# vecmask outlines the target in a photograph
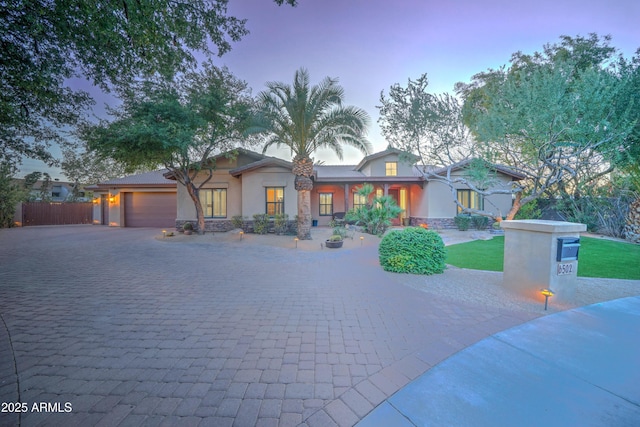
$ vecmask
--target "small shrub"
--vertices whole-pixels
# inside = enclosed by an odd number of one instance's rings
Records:
[[[242,229],[244,228],[245,218],[241,215],[236,215],[232,217],[231,221],[234,228],[238,229],[238,228]]]
[[[276,214],[274,217],[274,230],[276,234],[281,235],[286,234],[287,232],[289,219],[288,214]]]
[[[253,229],[254,229],[254,233],[259,234],[267,234],[268,230],[269,222],[269,218],[267,214],[256,214],[254,215],[253,216],[254,220],[254,224]]]
[[[488,226],[488,218],[489,217],[477,215],[479,216],[472,216],[471,219],[472,222],[474,227],[478,230],[486,230]]]
[[[339,241],[343,240],[343,236],[335,234],[331,236],[330,236],[328,240],[333,242],[338,241]]]
[[[194,227],[192,223],[190,222],[185,222],[183,225],[183,230],[187,231],[193,231],[194,229]]]
[[[386,271],[416,274],[438,274],[444,272],[446,254],[445,247],[441,237],[436,232],[417,227],[389,232],[382,240],[379,247],[379,258],[382,268]]]
[[[471,217],[467,215],[458,215],[454,218],[454,222],[456,226],[460,231],[464,231],[468,230],[471,222]]]

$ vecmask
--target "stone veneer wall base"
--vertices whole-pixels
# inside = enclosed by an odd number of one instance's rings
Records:
[[[457,226],[455,224],[454,218],[434,218],[414,217],[410,217],[410,226],[418,226],[421,224],[427,224],[429,229],[437,230],[442,229],[457,229]],[[490,219],[488,223],[487,228],[489,230],[491,229],[494,221]],[[473,228],[473,226],[470,227]]]
[[[421,224],[427,224],[429,229],[435,229],[433,230],[444,229],[457,229],[453,218],[434,218],[414,217],[410,217],[410,226],[418,226]]]

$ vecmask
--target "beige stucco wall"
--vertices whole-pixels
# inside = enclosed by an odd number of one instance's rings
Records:
[[[426,194],[416,199],[418,204],[414,205],[420,213],[412,216],[435,218],[451,218],[457,216],[457,207],[454,201],[455,195],[447,184],[433,180],[426,183]],[[511,194],[495,194],[484,198],[484,207],[485,211],[493,212],[496,215],[505,216],[510,209],[512,204],[512,198]],[[506,183],[510,181],[509,177],[505,175],[499,174],[498,178],[501,182]],[[456,184],[454,189],[467,189],[467,186],[462,184]],[[452,175],[459,176],[464,172],[457,171]],[[426,212],[426,216],[421,214]]]
[[[315,186],[311,194],[311,208],[312,218],[318,221],[318,226],[328,225],[332,218],[332,216],[320,216],[319,211],[319,193],[333,193],[333,212],[345,212],[345,194],[344,185],[318,184],[320,185]],[[351,198],[348,203],[352,203]]]
[[[282,167],[265,167],[255,171],[251,171],[247,172],[242,175],[242,215],[252,219],[253,214],[260,214],[265,213],[266,207],[266,187],[284,187],[284,200],[285,212],[292,221],[297,213],[297,194],[294,184],[294,176],[289,169]]]
[[[102,224],[102,210],[101,203],[103,195],[107,195],[106,191],[94,191],[93,194],[92,204],[93,218],[93,224],[98,225]],[[108,199],[106,199],[106,203],[108,203]],[[108,224],[108,220],[104,222]]]
[[[397,162],[398,164],[397,168],[398,170],[397,176],[413,176],[413,166],[408,164],[405,162],[400,160],[398,154],[389,154],[389,155],[370,161],[362,170],[363,173],[368,176],[385,176],[386,172],[386,162]]]
[[[577,223],[537,220],[520,220],[518,221],[502,221],[502,227],[505,232],[503,286],[512,291],[529,298],[544,300],[539,291],[544,288],[554,291],[553,301],[568,303],[574,302],[577,280],[578,260],[557,262],[557,241],[559,237],[580,237],[580,232],[586,231],[586,225]],[[559,274],[558,265],[567,266],[568,274]]]
[[[422,218],[427,217],[428,209],[428,199],[426,193],[426,183],[423,189],[417,185],[411,185],[409,193],[409,211],[407,214],[408,217],[418,217]]]
[[[233,216],[242,214],[242,200],[241,196],[242,188],[242,178],[235,178],[229,174],[228,168],[220,168],[221,161],[217,162],[219,168],[214,171],[213,176],[201,189],[227,188],[227,219],[231,219]],[[188,192],[184,186],[178,183],[177,188],[177,221],[186,220],[195,221],[196,217],[196,213],[195,206]],[[208,172],[202,172],[196,177],[195,184],[200,185],[208,176]]]

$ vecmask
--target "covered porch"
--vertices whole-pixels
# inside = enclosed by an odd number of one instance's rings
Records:
[[[357,192],[364,184],[372,184],[375,192],[369,197],[371,199],[375,196],[391,196],[404,211],[392,221],[395,226],[402,225],[405,218],[410,218],[412,214],[412,193],[423,191],[423,182],[418,179],[406,180],[383,181],[379,180],[361,180],[357,182],[317,182],[311,193],[311,206],[313,219],[318,226],[328,226],[335,214],[345,213],[351,209],[367,203],[371,200],[364,200]]]

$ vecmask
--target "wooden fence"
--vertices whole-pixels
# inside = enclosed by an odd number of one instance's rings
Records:
[[[92,203],[59,203],[37,202],[22,203],[22,226],[49,225],[86,224],[91,224],[93,220],[93,208]]]

